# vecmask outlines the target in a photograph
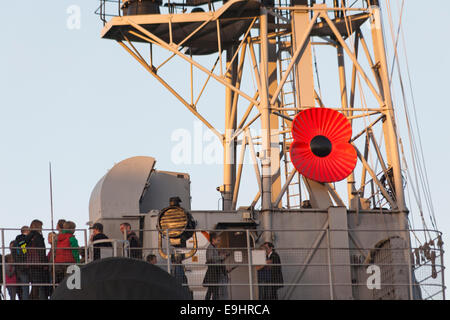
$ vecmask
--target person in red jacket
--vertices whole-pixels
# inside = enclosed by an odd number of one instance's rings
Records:
[[[55,253],[55,282],[59,283],[63,280],[66,275],[66,271],[69,265],[80,263],[79,248],[78,242],[74,235],[75,230],[76,226],[74,222],[70,221],[65,221],[62,232],[58,234]]]

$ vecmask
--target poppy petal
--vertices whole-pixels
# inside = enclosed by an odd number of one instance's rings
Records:
[[[352,135],[352,128],[350,123],[344,115],[336,110],[325,108],[311,108],[302,111],[295,116],[292,126],[292,133],[294,140],[290,151],[291,161],[296,169],[303,175],[308,178],[320,182],[335,182],[345,179],[354,169],[356,165],[357,157],[355,149],[349,142]],[[321,136],[319,140],[324,141],[328,143],[328,149],[326,153],[314,153],[311,148],[311,142],[316,136]],[[331,152],[329,148],[331,142]]]

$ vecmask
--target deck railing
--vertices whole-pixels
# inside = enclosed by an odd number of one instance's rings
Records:
[[[159,230],[135,230],[136,234],[143,234],[144,244],[138,248],[130,248],[130,243],[123,239],[104,240],[93,243],[88,241],[89,230],[76,230],[74,234],[80,244],[78,248],[58,248],[56,252],[51,250],[49,243],[45,248],[25,246],[26,252],[24,260],[17,259],[19,252],[25,248],[11,243],[20,233],[20,229],[0,229],[1,239],[1,273],[2,299],[22,298],[48,299],[61,280],[67,275],[67,268],[74,264],[82,266],[94,261],[94,246],[104,242],[111,242],[111,247],[95,248],[99,253],[99,258],[137,256],[129,251],[137,250],[144,261],[151,255],[156,256],[156,265],[171,274],[192,293],[193,299],[202,300],[210,294],[227,299],[343,299],[412,299],[435,300],[445,299],[444,265],[443,260],[444,251],[440,232],[428,230],[346,230],[324,229],[295,229],[271,230],[282,245],[274,247],[281,261],[266,259],[266,252],[260,248],[262,230],[244,229],[208,230],[195,230],[198,239],[196,245],[192,238],[187,240],[185,248],[174,247],[167,236],[153,246],[145,245],[158,238]],[[211,231],[218,232],[221,238],[216,254],[222,258],[214,263],[205,259],[211,255],[208,238]],[[79,262],[56,262],[55,256],[64,250],[79,254]],[[347,235],[349,247],[336,247],[333,243],[333,237]],[[419,245],[413,245],[401,235],[414,239],[426,234],[428,240]],[[368,238],[372,238],[373,232],[382,238],[371,246],[359,245]],[[182,254],[192,253],[194,246],[197,250],[192,257],[183,260]],[[300,237],[311,246],[294,245]],[[281,270],[283,280],[273,276]],[[49,229],[41,232],[45,239]],[[288,245],[286,239],[292,239],[292,245]]]

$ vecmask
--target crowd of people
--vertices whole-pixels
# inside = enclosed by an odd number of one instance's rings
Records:
[[[92,232],[89,240],[93,247],[93,251],[86,256],[87,249],[80,247],[75,235],[76,223],[62,219],[57,222],[56,232],[49,232],[47,238],[47,248],[42,232],[43,223],[39,220],[33,220],[29,226],[24,226],[20,229],[20,233],[9,245],[10,253],[4,256],[5,266],[5,279],[0,281],[5,283],[10,299],[28,300],[32,299],[47,300],[52,294],[54,289],[67,275],[67,268],[71,265],[102,258],[101,249],[110,248],[112,254],[112,244],[107,235],[104,234],[102,223],[95,223],[90,228]],[[203,280],[203,286],[207,288],[205,300],[227,300],[229,296],[229,273],[236,267],[230,268],[226,267],[225,259],[231,254],[226,250],[219,249],[221,239],[217,233],[211,232],[209,236],[209,245],[206,251],[206,258],[207,270]],[[259,287],[259,300],[278,300],[278,290],[283,287],[283,277],[281,269],[281,260],[272,243],[266,241],[260,248],[266,251],[266,264],[256,267]],[[120,225],[120,230],[128,242],[129,248],[129,258],[143,260],[143,250],[141,242],[129,223],[125,222]],[[171,273],[182,286],[189,287],[181,255],[173,255],[171,259],[172,267]],[[149,253],[144,260],[153,265],[157,264],[157,256]],[[1,278],[4,273],[0,273]]]
[[[53,290],[51,283],[57,283],[63,279],[68,265],[75,263],[80,262],[80,252],[78,242],[74,235],[76,224],[71,221],[59,220],[57,226],[57,232],[51,232],[48,234],[47,241],[49,245],[48,250],[42,233],[43,225],[42,221],[34,219],[29,226],[24,226],[20,229],[20,233],[9,245],[10,253],[5,256],[5,283],[11,300],[19,299],[22,300],[37,299],[42,300],[48,299],[51,295]]]
[[[56,227],[56,232],[49,232],[47,238],[47,247],[43,234],[43,222],[36,219],[28,226],[24,226],[20,229],[20,233],[9,245],[10,253],[5,255],[5,277],[4,282],[11,300],[45,300],[50,297],[54,289],[66,276],[67,269],[69,265],[84,263],[86,258],[86,249],[80,246],[75,235],[76,224],[72,221],[59,220]],[[112,247],[111,242],[105,241],[95,242],[109,239],[103,232],[103,224],[96,223],[89,229],[93,230],[89,241],[93,244],[93,255],[90,260],[100,259],[101,247]],[[130,257],[142,259],[142,245],[139,239],[131,229],[130,224],[126,222],[120,225],[120,231],[126,235],[130,249]],[[150,254],[147,260],[153,264],[157,264],[156,256]],[[3,282],[3,273],[0,272],[0,282]],[[0,254],[0,262],[2,261]]]

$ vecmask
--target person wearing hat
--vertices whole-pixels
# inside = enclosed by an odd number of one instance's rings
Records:
[[[183,201],[177,196],[173,197],[172,196],[169,200],[169,205],[172,206],[180,207],[180,203]]]
[[[88,228],[93,230],[92,233],[90,241],[93,242],[99,240],[109,239],[103,232],[103,225],[100,223],[95,223],[92,227]],[[112,247],[112,243],[110,242],[103,242],[101,243],[97,243],[93,245],[94,249],[94,255],[93,260],[97,260],[101,258],[101,251],[100,247]]]

